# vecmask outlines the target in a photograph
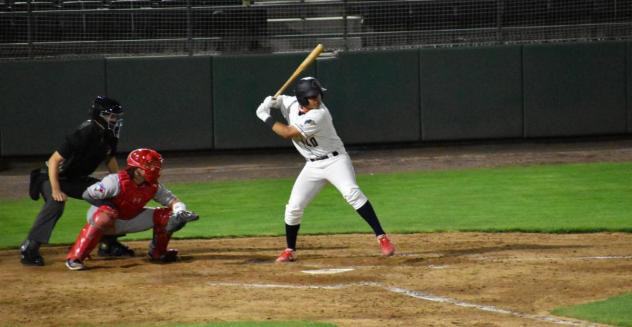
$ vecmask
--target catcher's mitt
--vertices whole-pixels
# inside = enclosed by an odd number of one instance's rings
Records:
[[[173,213],[169,219],[166,228],[167,233],[172,233],[181,229],[189,222],[194,221],[199,219],[199,215],[193,212],[186,210],[184,210],[177,213]]]

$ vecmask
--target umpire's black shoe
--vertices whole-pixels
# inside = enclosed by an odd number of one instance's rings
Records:
[[[135,252],[133,250],[117,241],[116,237],[111,237],[107,236],[109,237],[104,237],[99,245],[98,250],[98,255],[102,257],[131,257],[135,256]]]
[[[35,241],[29,240],[25,240],[20,247],[21,264],[31,266],[44,266],[44,261],[43,257],[39,254],[39,243]]]

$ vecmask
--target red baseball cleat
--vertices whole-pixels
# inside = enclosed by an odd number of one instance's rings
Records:
[[[295,251],[289,248],[286,248],[278,257],[276,260],[276,262],[281,262],[279,263],[286,262],[291,262],[295,261]]]
[[[390,239],[385,235],[387,234],[383,234],[379,236],[378,235],[377,239],[380,246],[381,250],[383,256],[390,256],[394,254],[395,250],[395,246],[391,243]]]

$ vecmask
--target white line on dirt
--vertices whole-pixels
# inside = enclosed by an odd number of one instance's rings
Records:
[[[303,273],[316,275],[323,274],[335,274],[347,272],[355,270],[354,268],[324,268],[326,269],[306,270],[302,270]]]
[[[208,284],[212,286],[232,286],[248,288],[276,288],[299,289],[341,289],[351,287],[357,285],[347,284],[320,285],[301,285],[279,284],[259,284],[255,283],[253,284],[222,282],[209,282]]]
[[[586,257],[578,257],[578,259],[588,259],[607,260],[626,259],[632,259],[632,256],[590,256]]]
[[[528,257],[522,258],[502,257],[480,256],[470,256],[470,258],[480,261],[485,261],[489,260],[494,261],[512,261],[516,262],[525,261],[546,261],[557,260],[555,261],[564,260],[627,260],[632,259],[632,256],[595,256],[573,257]]]
[[[387,286],[383,284],[374,282],[364,282],[340,284],[322,285],[306,285],[274,284],[243,283],[225,282],[208,282],[207,284],[211,286],[228,286],[250,288],[273,288],[296,289],[341,289],[359,286],[363,286],[378,287],[394,293],[400,294],[418,299],[434,302],[445,303],[467,308],[477,309],[483,311],[513,316],[526,319],[542,321],[560,325],[581,326],[599,326],[587,322],[562,319],[557,317],[528,314],[499,308],[489,305],[483,305],[462,301],[455,299],[407,289],[398,287]]]
[[[596,326],[589,323],[561,319],[556,317],[535,315],[508,310],[498,308],[494,306],[470,303],[454,299],[406,289],[397,287],[383,287],[389,291],[432,302],[447,303],[462,307],[479,309],[478,310],[514,316],[527,319],[543,321],[562,325],[581,326]]]

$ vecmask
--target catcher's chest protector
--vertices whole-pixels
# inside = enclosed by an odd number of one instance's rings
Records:
[[[145,183],[139,185],[135,184],[126,171],[123,170],[118,173],[120,191],[118,195],[111,200],[119,211],[119,219],[123,219],[125,220],[133,218],[139,214],[147,203],[154,197],[158,189],[158,185]]]

